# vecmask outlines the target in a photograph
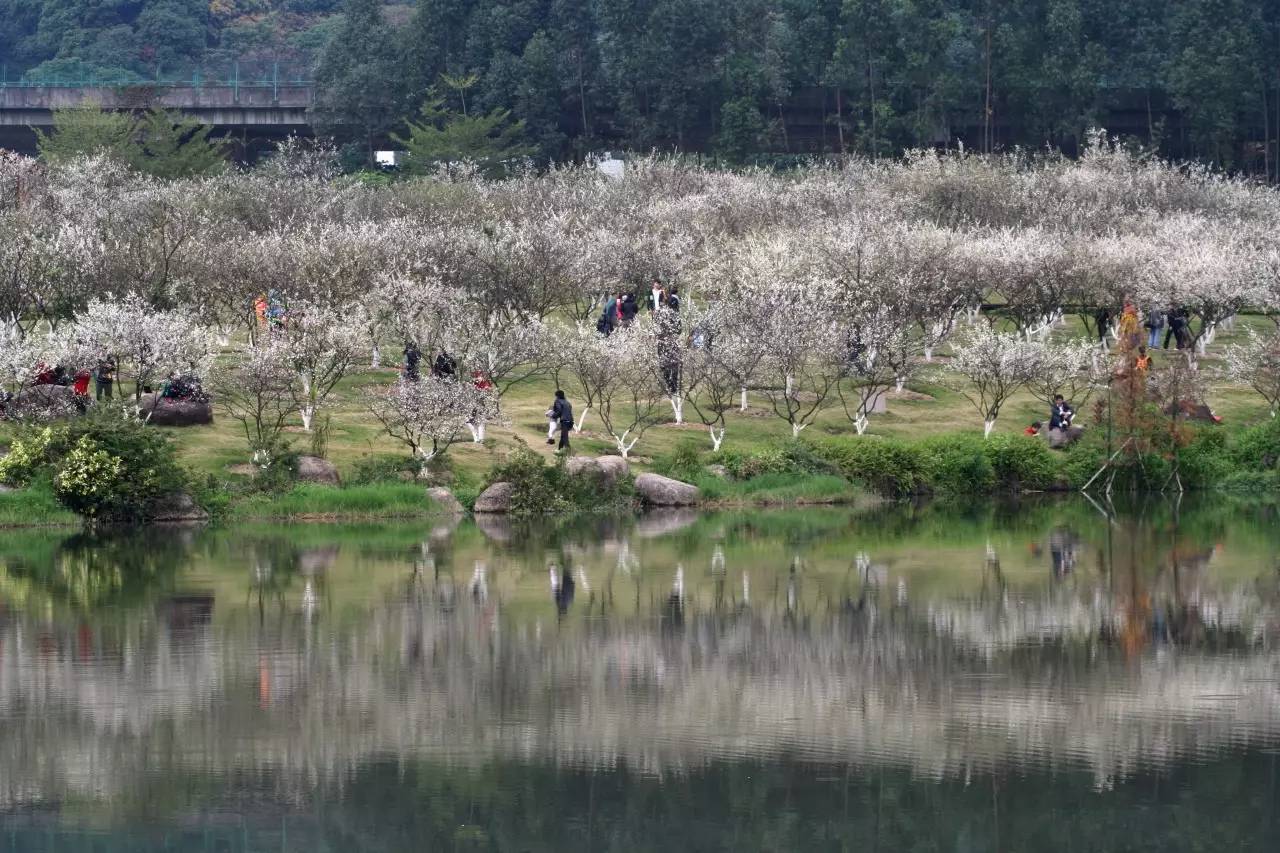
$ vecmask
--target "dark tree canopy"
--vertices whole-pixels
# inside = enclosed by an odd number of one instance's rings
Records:
[[[502,109],[522,124],[522,140],[543,159],[572,159],[607,149],[700,151],[734,162],[779,162],[800,154],[851,152],[888,157],[917,146],[964,144],[975,149],[1053,146],[1074,153],[1094,125],[1174,157],[1200,160],[1273,180],[1280,174],[1280,0],[1006,0],[420,0],[388,5],[372,0],[178,0],[0,0],[0,61],[11,79],[21,73],[66,78],[113,74],[125,79],[206,70],[220,75],[238,60],[247,75],[280,63],[318,80],[317,128],[364,152],[407,131],[432,92],[445,93],[449,110],[486,116]],[[468,88],[454,91],[445,80],[472,80]]]

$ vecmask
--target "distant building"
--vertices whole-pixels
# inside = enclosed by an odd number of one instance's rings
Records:
[[[597,169],[607,177],[613,179],[620,179],[624,176],[625,166],[625,162],[620,156],[616,156],[611,152],[603,152],[595,161]]]
[[[399,150],[379,150],[375,152],[375,162],[378,167],[384,169],[394,169],[403,166],[407,159],[408,152]]]

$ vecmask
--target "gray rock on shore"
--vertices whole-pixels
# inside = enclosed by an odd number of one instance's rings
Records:
[[[693,506],[701,501],[700,491],[696,486],[651,473],[643,473],[637,477],[635,482],[636,490],[645,503],[654,506],[667,507]]]
[[[497,482],[492,484],[477,497],[474,506],[474,513],[505,513],[510,511],[515,486],[507,482]]]
[[[451,514],[463,514],[464,508],[453,493],[447,488],[437,486],[426,489],[426,497],[438,508],[443,512]]]
[[[164,523],[199,523],[208,521],[210,514],[197,504],[191,496],[183,492],[174,492],[160,497],[151,508],[150,521]]]
[[[314,456],[304,455],[298,457],[297,479],[301,482],[335,486],[340,485],[340,478],[336,468],[330,461]]]
[[[598,479],[602,485],[612,488],[629,475],[629,463],[620,456],[610,455],[597,457],[581,456],[571,457],[565,464],[566,472],[572,476],[578,477],[584,476]]]

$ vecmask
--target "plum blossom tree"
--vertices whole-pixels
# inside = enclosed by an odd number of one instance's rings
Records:
[[[1095,390],[1106,383],[1109,371],[1109,360],[1100,356],[1095,345],[1089,340],[1056,341],[1052,339],[1029,340],[1028,355],[1032,367],[1026,385],[1027,389],[1048,409],[1053,403],[1054,395],[1061,394],[1078,409],[1082,408]]]
[[[215,400],[222,411],[241,424],[255,464],[266,467],[282,450],[281,437],[290,416],[296,411],[295,390],[297,375],[292,352],[283,342],[267,338],[259,342],[240,357],[217,364],[210,378]]]
[[[654,337],[648,321],[638,321],[633,327],[616,332],[607,339],[603,339],[597,351],[599,361],[588,374],[577,374],[576,378],[583,384],[591,383],[595,385],[594,395],[600,420],[615,442],[621,455],[626,458],[645,432],[660,420],[658,412],[668,393],[661,380],[654,355]]]
[[[1275,418],[1280,407],[1280,332],[1272,329],[1267,335],[1260,335],[1250,328],[1244,342],[1232,343],[1224,348],[1222,373],[1230,380],[1246,384],[1265,399],[1268,405],[1271,417]]]
[[[87,348],[102,355],[112,354],[118,359],[121,377],[132,374],[135,400],[139,400],[145,388],[172,373],[189,373],[199,376],[206,374],[216,350],[214,335],[185,311],[177,310],[156,310],[140,294],[130,294],[121,298],[93,299],[76,318],[71,333]]]
[[[465,429],[474,422],[493,418],[497,416],[496,399],[470,382],[427,376],[416,382],[401,382],[375,389],[370,402],[370,410],[390,436],[404,444],[419,462],[424,473],[428,464],[459,440]]]
[[[724,439],[727,426],[725,414],[738,403],[739,394],[753,375],[760,358],[754,345],[754,336],[744,336],[731,320],[732,311],[723,304],[713,308],[688,312],[691,330],[689,339],[690,344],[683,363],[684,385],[688,401],[701,423],[708,428],[713,451],[718,451]]]
[[[296,376],[293,388],[294,403],[299,413],[304,430],[310,432],[316,412],[329,396],[339,381],[349,372],[365,345],[363,309],[357,304],[328,307],[295,300],[288,307],[287,322],[271,335],[288,354]]]
[[[552,368],[558,384],[566,386],[577,399],[577,415],[574,428],[575,432],[581,433],[591,411],[597,407],[604,388],[612,380],[614,367],[611,356],[612,343],[582,321],[571,326],[548,325],[548,350],[552,355]],[[572,385],[562,382],[562,378],[572,379]]]
[[[963,382],[952,382],[953,387],[969,400],[983,419],[985,437],[989,437],[1002,407],[1014,394],[1028,383],[1039,369],[1037,346],[1018,333],[1001,333],[984,323],[978,323],[954,345],[950,368]]]

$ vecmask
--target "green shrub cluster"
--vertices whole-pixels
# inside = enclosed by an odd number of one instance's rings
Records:
[[[164,434],[135,421],[105,415],[86,417],[21,433],[12,443],[9,454],[0,461],[0,480],[8,485],[25,486],[36,480],[51,481],[54,495],[63,506],[89,519],[116,521],[144,520],[157,499],[168,493],[189,488],[189,479],[177,462],[175,447]]]
[[[731,477],[737,480],[747,480],[767,475],[803,473],[808,474],[839,474],[838,466],[816,453],[810,445],[797,441],[790,441],[769,445],[749,451],[722,450],[711,455],[709,463],[723,465]],[[687,472],[691,476],[702,471],[704,466],[697,460],[697,445],[690,443],[677,448],[675,456],[692,451],[694,455],[694,463]]]
[[[487,478],[487,483],[508,482],[513,486],[511,509],[512,514],[540,514],[603,509],[619,509],[630,505],[634,499],[629,481],[608,486],[598,477],[569,475],[565,457],[559,455],[551,465],[540,455],[523,446],[511,453],[505,462],[494,467]]]

